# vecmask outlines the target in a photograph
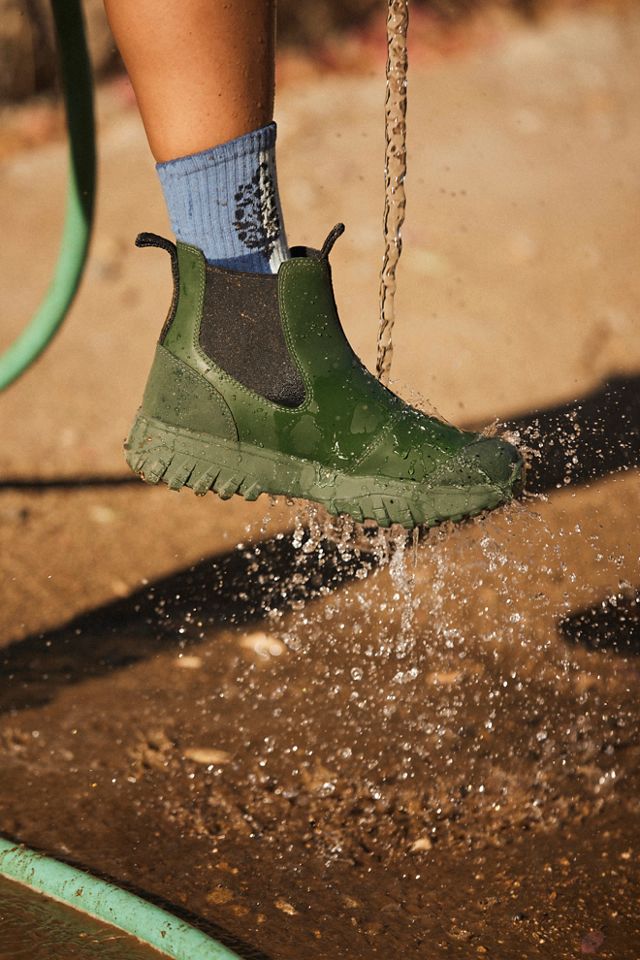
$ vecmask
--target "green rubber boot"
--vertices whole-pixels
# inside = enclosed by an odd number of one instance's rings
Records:
[[[127,463],[148,483],[164,482],[174,491],[186,486],[201,494],[213,489],[223,500],[237,494],[254,501],[262,492],[316,501],[333,514],[347,514],[357,521],[372,520],[385,527],[395,522],[407,528],[469,517],[508,501],[522,482],[523,462],[517,450],[505,441],[458,430],[407,405],[372,376],[352,351],[340,324],[333,295],[328,254],[343,225],[337,225],[320,252],[296,247],[275,276],[243,274],[208,265],[201,251],[187,244],[173,244],[151,234],[141,234],[136,244],[161,246],[171,252],[175,285],[173,302],[159,341],[142,403],[125,445]]]

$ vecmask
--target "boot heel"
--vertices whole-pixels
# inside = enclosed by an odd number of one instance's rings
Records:
[[[202,496],[212,489],[224,501],[237,494],[248,500],[255,500],[264,490],[257,477],[248,473],[243,462],[246,458],[224,439],[218,444],[213,440],[173,427],[138,412],[124,447],[126,461],[132,471],[149,484],[165,483],[171,490],[179,490],[186,486]]]

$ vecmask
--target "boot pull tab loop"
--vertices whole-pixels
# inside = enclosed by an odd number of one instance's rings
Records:
[[[336,241],[345,231],[345,225],[342,223],[337,223],[330,232],[325,241],[320,252],[322,258],[327,259]]]
[[[170,326],[176,314],[179,296],[179,267],[177,250],[177,246],[169,240],[150,232],[142,232],[136,237],[135,244],[138,247],[158,247],[168,252],[171,258],[171,262],[173,285],[173,291],[171,304],[160,335],[159,342],[163,343]]]
[[[173,242],[154,233],[148,232],[143,232],[138,234],[135,241],[135,245],[140,248],[147,247],[157,247],[162,249],[169,253],[171,258],[172,274],[175,286],[177,286],[179,277],[177,247]]]

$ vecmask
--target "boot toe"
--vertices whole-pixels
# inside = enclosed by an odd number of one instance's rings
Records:
[[[457,458],[468,475],[470,482],[489,483],[507,492],[511,493],[522,483],[524,464],[521,454],[512,444],[499,438],[480,437],[462,449]]]
[[[521,455],[513,445],[498,438],[478,437],[460,449],[442,465],[433,478],[439,485],[460,488],[470,488],[489,485],[499,489],[508,497],[513,495],[521,487],[524,465]]]

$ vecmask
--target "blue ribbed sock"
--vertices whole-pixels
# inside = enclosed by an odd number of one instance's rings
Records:
[[[258,273],[276,272],[280,263],[289,256],[278,193],[275,160],[276,124],[271,123],[262,128],[210,149],[156,165],[173,229],[178,240],[200,248],[209,262],[232,269]]]

